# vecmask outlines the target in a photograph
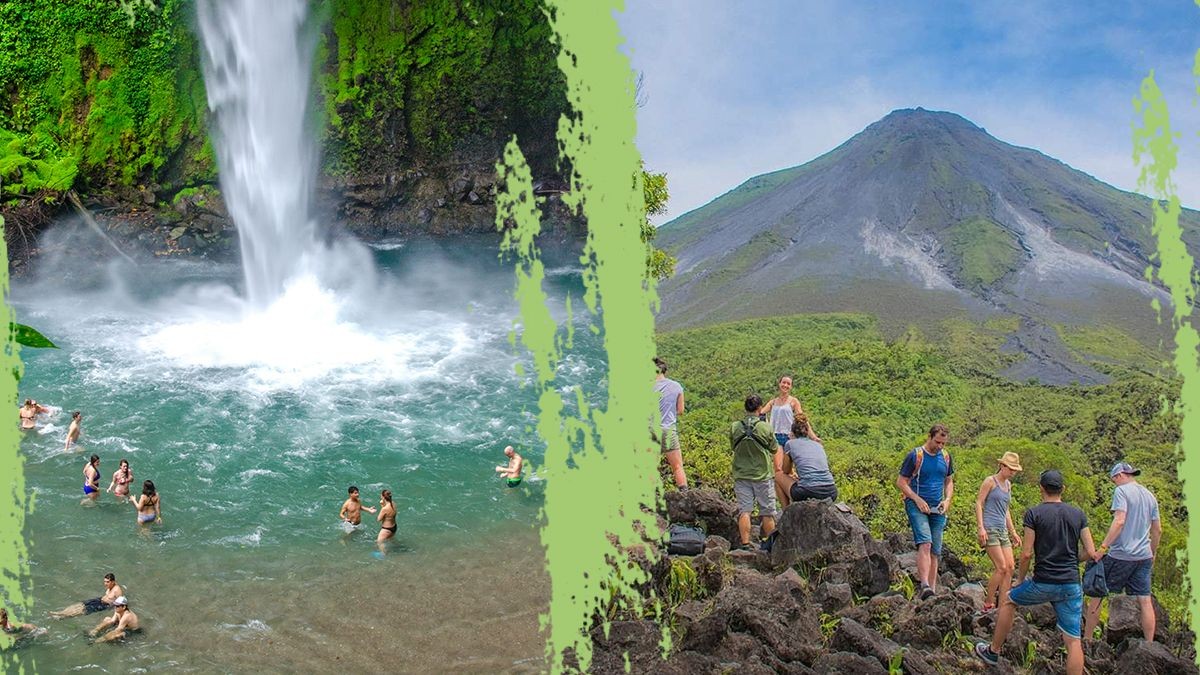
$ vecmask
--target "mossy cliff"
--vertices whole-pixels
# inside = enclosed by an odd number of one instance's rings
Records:
[[[567,100],[546,15],[537,0],[470,2],[466,0],[321,0],[312,2],[311,17],[319,29],[314,110],[324,157],[324,174],[318,201],[332,219],[366,232],[483,230],[492,228],[491,189],[500,148],[515,133],[519,138],[538,178],[553,179],[556,173],[554,132]],[[0,5],[0,211],[26,235],[44,225],[65,202],[63,193],[74,188],[88,202],[117,206],[117,212],[150,206],[158,214],[150,226],[172,231],[194,218],[180,192],[216,183],[216,160],[208,139],[207,113],[193,0],[124,1],[102,0],[11,0]]]

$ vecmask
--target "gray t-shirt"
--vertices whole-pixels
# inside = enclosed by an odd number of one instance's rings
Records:
[[[822,445],[807,438],[793,438],[786,443],[784,450],[791,459],[796,469],[797,483],[804,488],[824,487],[834,485],[834,480],[830,470],[827,455]]]
[[[677,421],[677,402],[679,397],[683,392],[682,384],[668,378],[655,381],[654,390],[659,393],[660,401],[661,427],[665,429],[673,427]]]
[[[1150,546],[1149,533],[1152,521],[1159,521],[1159,510],[1157,500],[1151,492],[1135,481],[1117,487],[1114,492],[1111,507],[1112,512],[1126,511],[1125,523],[1119,535],[1111,544],[1108,555],[1116,560],[1133,561],[1149,560],[1152,556]]]

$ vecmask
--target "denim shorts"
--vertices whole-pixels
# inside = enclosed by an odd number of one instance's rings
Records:
[[[1056,613],[1058,629],[1071,638],[1080,639],[1083,605],[1082,585],[1078,583],[1057,584],[1039,583],[1027,578],[1018,586],[1010,590],[1009,597],[1016,604],[1022,606],[1031,606],[1048,602],[1052,604]]]
[[[933,555],[940,555],[942,547],[943,532],[946,525],[947,519],[945,515],[932,512],[928,514],[922,513],[912,500],[905,499],[905,507],[909,522],[913,531],[914,543],[918,546],[927,543],[931,545],[931,551]]]
[[[1151,573],[1153,565],[1153,559],[1149,559],[1137,561],[1128,561],[1115,559],[1106,554],[1100,561],[1103,565],[1106,582],[1110,593],[1123,592],[1128,595],[1138,597],[1151,595]]]

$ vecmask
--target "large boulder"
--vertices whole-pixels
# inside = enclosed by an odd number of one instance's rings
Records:
[[[830,640],[830,648],[842,652],[850,652],[874,658],[885,668],[889,668],[896,653],[905,651],[900,645],[852,619],[841,619]],[[902,668],[906,675],[937,675],[937,670],[928,663],[919,652],[907,651],[901,657]]]
[[[813,665],[813,670],[820,675],[887,675],[887,670],[874,659],[846,652],[835,653],[822,655]]]
[[[1177,656],[1161,643],[1134,639],[1122,655],[1118,658],[1114,672],[1117,675],[1193,675],[1200,672],[1194,662]]]
[[[1137,598],[1125,595],[1116,595],[1109,598],[1108,617],[1108,622],[1105,633],[1105,639],[1112,645],[1119,645],[1127,638],[1133,637],[1142,638],[1140,607]],[[1152,596],[1151,600],[1157,618],[1156,620],[1155,639],[1164,642],[1167,638],[1167,629],[1169,625],[1169,617],[1165,609]]]
[[[665,498],[668,519],[672,523],[681,523],[699,526],[708,534],[719,536],[730,542],[740,541],[737,526],[738,511],[735,505],[725,500],[715,489],[690,489],[685,491],[674,491],[666,493]]]
[[[804,501],[791,504],[784,512],[778,524],[778,533],[771,551],[771,562],[777,566],[799,565],[802,572],[819,573],[822,581],[850,584],[856,594],[868,597],[884,592],[889,588],[899,569],[895,556],[886,544],[873,540],[866,526],[843,505],[834,505],[824,501]]]
[[[971,600],[954,593],[944,593],[919,603],[914,614],[902,624],[898,625],[894,636],[896,640],[905,644],[937,648],[942,647],[947,636],[954,635],[970,635],[973,629],[974,607]]]
[[[662,667],[662,628],[649,619],[637,621],[618,621],[611,623],[606,636],[601,626],[592,630],[593,649],[592,662],[589,672],[604,675],[625,673],[625,659],[627,653],[631,672],[656,672]]]

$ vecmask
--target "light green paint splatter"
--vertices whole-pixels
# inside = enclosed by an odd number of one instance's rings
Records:
[[[1196,289],[1194,262],[1184,244],[1179,223],[1180,203],[1171,175],[1177,164],[1177,134],[1172,131],[1167,107],[1152,71],[1142,82],[1139,96],[1134,98],[1134,109],[1141,119],[1141,126],[1134,128],[1134,162],[1141,163],[1144,157],[1149,161],[1142,164],[1138,186],[1153,197],[1153,233],[1157,241],[1158,278],[1169,291],[1173,306],[1171,320],[1175,333],[1176,350],[1172,362],[1182,381],[1181,395],[1176,408],[1182,419],[1179,447],[1183,457],[1179,472],[1189,513],[1200,513],[1200,449],[1193,447],[1200,439],[1200,365],[1197,360],[1200,337],[1191,322]],[[1187,554],[1189,583],[1194,590],[1200,570],[1200,528],[1189,527]],[[1189,602],[1192,631],[1200,631],[1194,595]],[[1200,78],[1200,59],[1196,66],[1196,75]]]
[[[552,322],[542,287],[543,268],[535,241],[540,229],[529,171],[515,140],[508,145],[498,171],[506,188],[497,198],[497,224],[505,234],[503,248],[517,256],[517,295],[523,318],[522,345],[532,353],[539,396],[538,432],[546,443],[546,501],[541,537],[551,578],[551,605],[542,619],[549,669],[558,673],[573,666],[586,671],[592,654],[588,630],[596,614],[606,617],[617,608],[642,606],[636,587],[646,577],[614,539],[625,547],[660,537],[655,517],[658,452],[649,451],[648,431],[657,409],[652,386],[653,322],[650,310],[654,287],[643,280],[647,246],[639,238],[643,210],[639,155],[634,146],[634,81],[627,59],[618,50],[620,39],[613,13],[621,9],[619,3],[551,1],[549,14],[561,48],[559,63],[566,76],[572,114],[560,120],[559,135],[563,156],[572,168],[571,191],[563,200],[587,217],[589,233],[584,253],[584,301],[596,323],[608,355],[607,398],[603,409],[588,409],[582,391],[574,392],[580,409],[577,417],[564,414],[563,396],[553,385],[557,364],[570,339]],[[574,652],[576,663],[564,662],[564,651]]]
[[[29,583],[28,553],[23,534],[25,515],[31,504],[27,495],[23,475],[23,462],[19,452],[19,432],[15,423],[0,424],[0,476],[4,477],[6,496],[0,509],[0,594],[4,605],[18,622],[27,620],[31,598]],[[11,334],[7,335],[3,353],[0,357],[0,372],[12,373],[12,377],[0,377],[0,409],[15,410],[17,398],[17,384],[21,371],[18,349]],[[12,310],[7,304],[9,286],[6,242],[0,249],[0,325],[6,325],[14,319]],[[36,672],[36,667],[29,655],[21,651],[5,650],[0,655],[3,672]],[[0,231],[5,221],[0,217]]]

